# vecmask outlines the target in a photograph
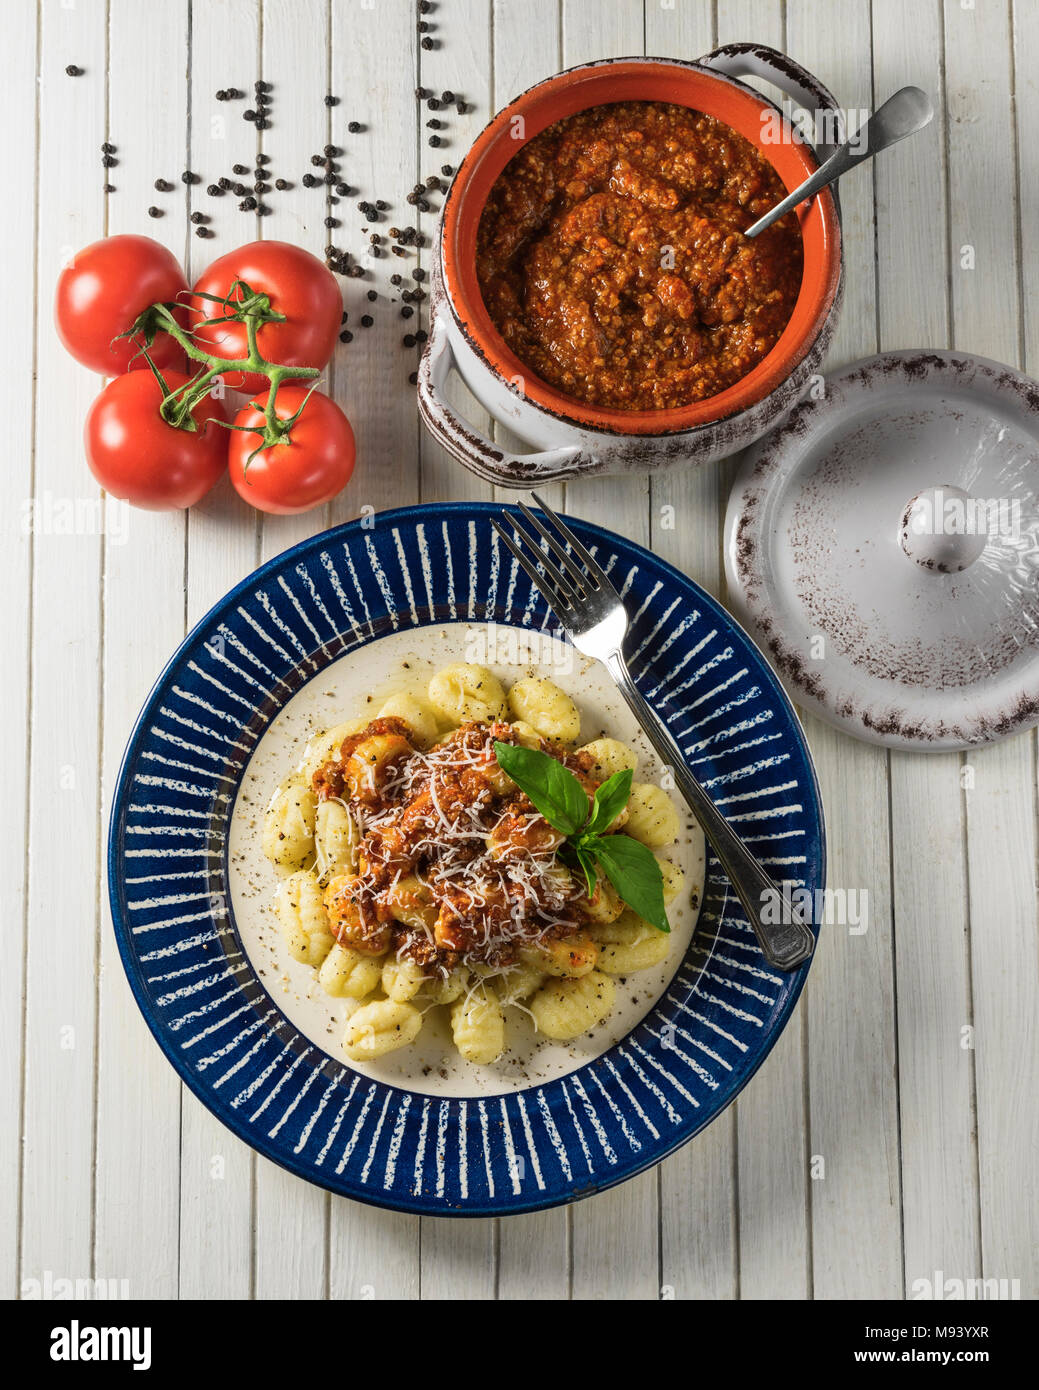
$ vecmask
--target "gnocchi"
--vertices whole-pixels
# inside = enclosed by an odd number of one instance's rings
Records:
[[[487,667],[472,663],[458,663],[443,668],[433,676],[429,683],[428,694],[431,704],[445,722],[455,726],[471,720],[492,723],[504,717],[506,705],[504,690],[500,682]]]
[[[601,1023],[612,1010],[615,998],[615,985],[611,978],[597,969],[579,977],[554,980],[542,986],[534,995],[529,1006],[539,1032],[548,1038],[560,1041],[571,1041]]]
[[[530,727],[543,738],[565,743],[575,743],[580,734],[580,716],[574,701],[552,681],[539,677],[527,677],[515,683],[508,693],[509,708],[514,717]]]
[[[343,1048],[348,1057],[356,1061],[371,1061],[414,1042],[421,1030],[423,1020],[421,1012],[411,1004],[387,999],[364,1004],[353,1013],[347,1021],[343,1039]]]
[[[528,802],[497,760],[492,742],[501,736],[571,767],[588,798],[608,778],[638,765],[630,746],[605,734],[579,747],[581,718],[575,701],[551,679],[527,674],[507,689],[489,667],[461,661],[435,672],[424,693],[398,692],[383,700],[374,721],[346,720],[309,738],[295,772],[274,791],[263,820],[262,847],[280,879],[274,897],[276,919],[290,956],[315,971],[318,984],[347,1011],[341,1047],[348,1058],[363,1064],[415,1042],[428,1011],[443,1008],[458,1053],[474,1066],[490,1066],[505,1052],[508,1011],[523,1011],[544,1039],[568,1043],[601,1024],[615,1005],[617,978],[662,964],[671,939],[626,906],[615,886],[600,871],[592,895],[564,837]],[[680,832],[679,813],[663,788],[641,781],[608,828],[660,851]],[[659,857],[665,902],[681,894],[685,878],[677,864]]]
[[[627,833],[652,849],[662,848],[676,840],[681,829],[677,809],[668,794],[658,785],[646,783],[633,783],[628,807],[629,817],[625,828]]]

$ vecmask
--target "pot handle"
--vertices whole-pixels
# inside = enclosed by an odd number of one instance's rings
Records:
[[[493,484],[515,489],[567,479],[575,474],[602,470],[602,462],[575,445],[529,454],[515,454],[505,450],[456,413],[443,392],[447,377],[456,364],[442,310],[434,315],[431,336],[420,363],[418,375],[418,401],[420,413],[431,434],[452,455],[478,476]]]
[[[780,51],[761,43],[739,42],[722,46],[698,60],[700,64],[731,77],[754,76],[770,82],[804,109],[814,113],[821,109],[833,112],[833,140],[825,140],[814,146],[821,163],[846,139],[846,134],[843,110],[827,87],[809,71]]]

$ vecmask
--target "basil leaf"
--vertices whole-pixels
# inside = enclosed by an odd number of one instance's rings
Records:
[[[626,805],[630,797],[633,773],[630,769],[625,769],[610,776],[595,792],[590,820],[585,830],[586,835],[598,834],[604,832]]]
[[[587,889],[588,897],[592,897],[596,890],[597,880],[594,857],[582,841],[571,841],[567,840],[557,851],[558,856],[570,869],[582,871]]]
[[[609,880],[624,902],[646,921],[662,932],[670,933],[663,897],[663,882],[659,863],[648,848],[632,837],[622,834],[590,838],[586,843],[589,851],[593,854]]]
[[[550,755],[517,745],[496,741],[494,745],[497,762],[527,796],[547,822],[564,835],[575,835],[584,825],[589,815],[589,801],[587,793],[575,775]]]

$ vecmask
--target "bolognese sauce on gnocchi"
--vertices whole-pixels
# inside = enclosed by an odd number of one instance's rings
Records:
[[[324,992],[352,1003],[341,1046],[351,1060],[367,1063],[416,1041],[429,1010],[443,1009],[458,1054],[476,1067],[494,1063],[507,1047],[509,1013],[521,1010],[546,1039],[570,1042],[604,1021],[614,1008],[618,978],[662,964],[671,938],[627,906],[609,877],[566,854],[565,836],[547,820],[501,765],[508,745],[546,755],[575,778],[592,811],[598,789],[619,772],[630,778],[638,760],[631,747],[605,736],[579,747],[581,718],[575,702],[549,679],[529,675],[507,689],[488,667],[458,662],[434,672],[425,694],[394,694],[371,720],[347,720],[310,739],[295,770],[276,789],[263,819],[262,850],[280,877],[273,906],[289,954],[312,969]],[[602,832],[661,852],[679,836],[679,813],[667,793],[655,784],[633,782],[625,805],[612,808]],[[668,859],[657,857],[665,902],[682,889],[682,870]]]

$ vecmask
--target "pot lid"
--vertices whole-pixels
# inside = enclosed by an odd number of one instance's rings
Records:
[[[725,526],[726,573],[735,605],[803,706],[859,738],[903,749],[957,749],[989,742],[1039,723],[1039,384],[1002,364],[955,352],[908,350],[867,358],[826,379],[821,398],[804,400],[775,432],[748,451],[730,497]]]

